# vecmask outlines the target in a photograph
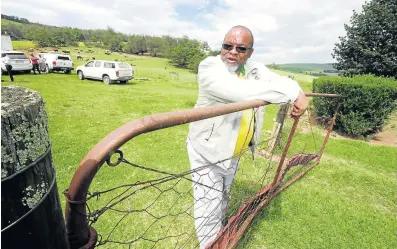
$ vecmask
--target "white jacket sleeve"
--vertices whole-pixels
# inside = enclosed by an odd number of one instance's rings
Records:
[[[298,96],[299,91],[301,90],[297,82],[292,80],[287,77],[283,77],[269,71],[266,67],[258,68],[260,73],[260,80],[241,79],[231,74],[224,65],[219,57],[209,57],[200,63],[198,73],[198,79],[200,91],[203,91],[219,102],[228,103],[251,99],[260,99],[272,103],[283,103],[295,101]]]

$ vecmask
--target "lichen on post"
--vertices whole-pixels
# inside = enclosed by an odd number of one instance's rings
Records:
[[[1,159],[2,199],[2,221],[1,225],[2,233],[2,247],[7,248],[46,248],[65,249],[69,248],[66,236],[65,224],[59,199],[54,166],[52,161],[51,146],[48,131],[48,121],[43,99],[38,92],[17,86],[6,86],[1,89]]]

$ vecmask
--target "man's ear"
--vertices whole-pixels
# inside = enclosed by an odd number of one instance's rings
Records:
[[[249,52],[248,58],[250,58],[254,51],[254,48],[251,48]]]

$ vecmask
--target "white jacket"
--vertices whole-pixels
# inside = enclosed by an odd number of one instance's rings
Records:
[[[228,71],[220,56],[211,56],[200,62],[198,73],[199,95],[195,108],[200,107],[204,107],[241,101],[241,100],[260,99],[272,103],[281,103],[294,102],[298,96],[301,89],[296,81],[290,79],[273,73],[262,64],[248,61],[245,65],[245,71],[248,79],[241,79],[234,73]],[[190,124],[189,129],[188,139],[194,149],[207,159],[213,163],[232,157],[235,149],[237,138],[242,116],[242,111],[194,122]],[[265,107],[255,108],[255,126],[253,138],[251,142],[254,144],[259,141],[261,134],[261,130],[263,123]]]

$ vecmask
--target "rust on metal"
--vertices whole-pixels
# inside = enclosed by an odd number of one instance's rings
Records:
[[[283,151],[274,179],[272,184],[272,188],[273,190],[276,186],[278,180],[285,160],[290,146],[292,142],[293,137],[297,128],[299,121],[300,118],[295,116],[293,125],[292,127],[288,138],[287,143],[284,148]]]
[[[323,144],[320,150],[318,159],[316,160],[320,161],[321,158],[325,149],[327,143],[330,135],[333,129],[334,124],[335,126],[336,118],[337,116],[342,103],[339,103],[334,113],[333,117],[331,121],[331,123],[327,129],[327,133],[325,138],[323,142]]]
[[[287,160],[287,161],[284,168],[283,168],[282,172],[279,177],[277,182],[281,182],[284,177],[290,168],[294,166],[301,165],[306,165],[311,161],[319,158],[319,155],[315,154],[296,154]]]

